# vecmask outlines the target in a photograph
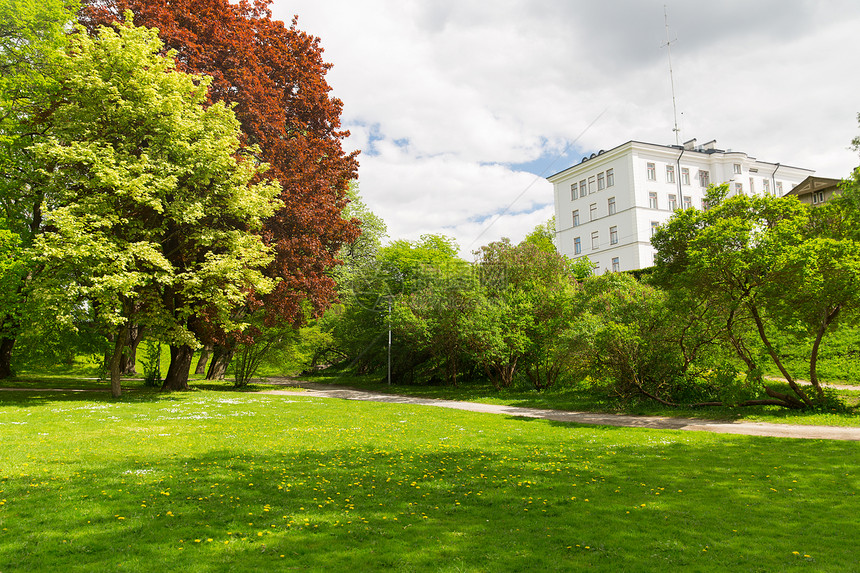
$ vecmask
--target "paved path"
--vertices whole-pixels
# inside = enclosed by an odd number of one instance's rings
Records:
[[[272,378],[271,383],[302,388],[301,395],[325,398],[424,405],[486,413],[503,414],[516,417],[538,418],[562,422],[641,428],[664,429],[792,438],[845,440],[860,441],[860,427],[818,426],[725,421],[667,417],[621,415],[529,408],[458,401],[422,398],[381,393],[338,386],[286,379]],[[295,395],[295,391],[268,390],[261,393]]]

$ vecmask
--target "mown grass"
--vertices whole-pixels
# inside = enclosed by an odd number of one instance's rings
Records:
[[[622,401],[582,384],[566,384],[539,391],[527,385],[519,384],[507,389],[497,390],[487,382],[465,382],[457,386],[443,385],[389,385],[376,376],[357,376],[333,370],[324,370],[301,379],[330,384],[338,384],[375,391],[429,398],[457,400],[535,408],[658,416],[671,416],[720,420],[738,420],[777,423],[855,427],[860,426],[860,386],[855,390],[837,390],[831,391],[842,400],[843,407],[837,409],[809,411],[798,411],[775,406],[693,408],[689,407],[669,407],[647,399]],[[782,391],[790,392],[788,384],[771,382],[772,386]]]
[[[116,401],[103,394],[13,392],[0,394],[0,427],[5,452],[0,461],[0,571],[255,571],[259,570],[466,571],[582,570],[611,571],[860,571],[860,532],[855,524],[860,505],[857,444],[574,425],[400,404],[380,404],[311,398],[300,394],[270,395],[203,390],[178,394],[133,392]]]

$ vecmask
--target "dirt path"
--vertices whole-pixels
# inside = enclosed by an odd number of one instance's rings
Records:
[[[269,381],[275,384],[303,388],[301,395],[325,398],[424,405],[486,413],[501,414],[517,417],[538,418],[562,422],[627,427],[693,431],[791,438],[845,440],[860,441],[860,427],[818,426],[725,421],[667,417],[622,415],[540,409],[447,400],[421,398],[380,393],[334,385],[275,378]],[[295,391],[269,390],[260,393],[268,394],[295,395]]]

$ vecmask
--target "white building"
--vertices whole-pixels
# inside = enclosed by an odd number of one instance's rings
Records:
[[[716,149],[714,141],[699,146],[694,139],[679,146],[668,146],[631,141],[605,152],[601,150],[576,165],[547,178],[554,186],[556,229],[556,245],[559,252],[572,258],[587,256],[599,272],[632,270],[653,266],[655,251],[649,242],[656,227],[669,219],[675,210],[690,207],[702,208],[705,193],[710,183],[730,183],[730,194],[755,194],[768,193],[782,196],[814,172],[810,170],[759,161],[743,152]]]

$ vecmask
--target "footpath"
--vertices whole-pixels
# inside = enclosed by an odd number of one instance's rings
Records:
[[[422,405],[520,417],[536,418],[569,423],[625,427],[707,432],[788,438],[860,441],[860,427],[813,426],[807,425],[725,421],[669,417],[624,415],[542,409],[414,397],[388,394],[340,386],[294,380],[287,378],[269,378],[271,384],[299,388],[303,390],[299,395],[324,398]],[[266,390],[259,393],[296,396],[295,390]]]

